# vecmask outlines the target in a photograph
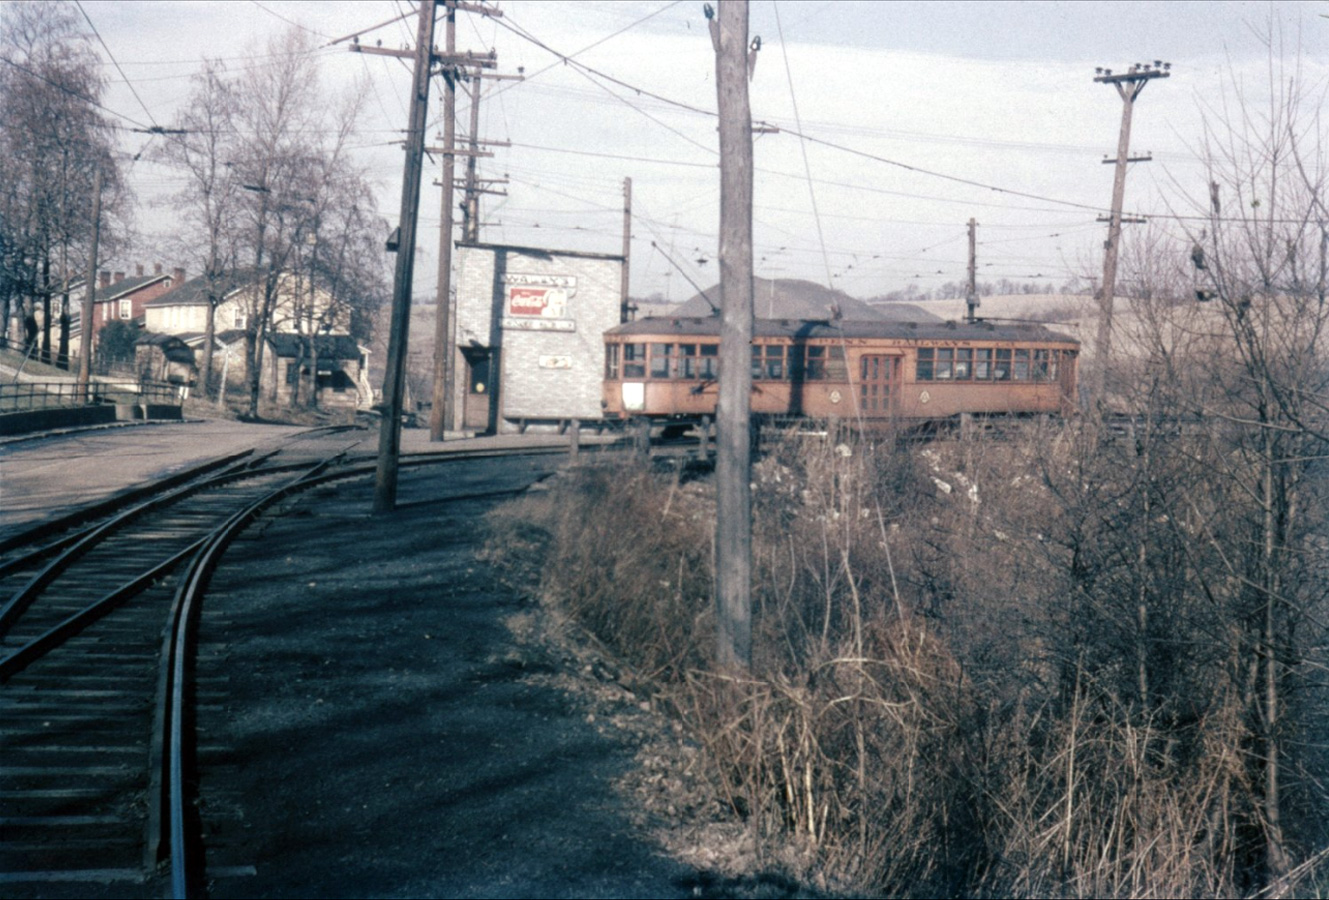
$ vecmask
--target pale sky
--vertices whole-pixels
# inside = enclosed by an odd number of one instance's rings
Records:
[[[1132,152],[1152,152],[1155,162],[1132,167],[1125,205],[1172,231],[1180,226],[1167,214],[1189,210],[1184,194],[1205,195],[1202,143],[1204,109],[1212,117],[1237,84],[1257,95],[1269,79],[1268,33],[1282,43],[1287,74],[1299,58],[1305,88],[1318,106],[1329,77],[1329,2],[833,2],[753,0],[751,33],[763,41],[750,91],[754,117],[784,130],[756,138],[756,269],[760,276],[804,278],[868,297],[914,284],[923,289],[965,278],[967,219],[978,219],[980,278],[1060,283],[1099,270],[1104,227],[1095,220],[1110,202],[1112,169],[1099,161],[1115,151],[1122,104],[1113,88],[1092,82],[1096,65],[1123,71],[1133,62],[1168,61],[1172,77],[1151,82],[1135,107]],[[483,241],[616,253],[621,249],[621,180],[633,178],[632,293],[639,297],[661,291],[678,301],[717,280],[718,144],[714,117],[680,107],[715,110],[714,59],[700,2],[510,2],[499,20],[458,13],[459,50],[498,50],[498,73],[525,69],[526,81],[490,83],[480,107],[482,137],[513,142],[479,164],[482,178],[509,177],[508,196],[482,199]],[[108,105],[131,127],[152,121],[169,128],[203,57],[222,57],[232,69],[261,63],[267,39],[299,23],[324,43],[407,12],[407,0],[308,3],[285,0],[198,2],[82,0],[82,8],[135,89],[142,105],[107,59]],[[361,80],[368,91],[356,156],[379,185],[379,209],[396,224],[403,155],[390,144],[406,126],[409,67],[394,59],[349,53],[342,44],[316,53],[330,94]],[[143,159],[130,169],[144,240],[133,262],[177,264],[157,251],[174,227],[160,201],[179,176]],[[415,296],[433,295],[439,216],[438,165],[426,167]],[[415,39],[410,18],[362,38],[401,48]],[[535,40],[629,86],[624,87],[560,61]],[[124,131],[121,148],[132,154],[143,147],[144,136]],[[794,103],[805,135],[846,149],[799,141]],[[436,79],[430,118],[441,111]]]

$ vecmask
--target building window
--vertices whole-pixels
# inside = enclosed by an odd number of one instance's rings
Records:
[[[119,317],[126,320],[132,318],[132,301],[127,299],[119,300]]]
[[[233,316],[232,327],[238,329],[243,329],[247,327],[247,315],[243,308],[236,306],[233,311]]]

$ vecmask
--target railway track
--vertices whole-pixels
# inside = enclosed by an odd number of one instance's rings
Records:
[[[276,498],[304,477],[324,470],[329,462],[283,462],[270,458],[224,460],[193,477],[170,479],[147,498],[131,497],[116,510],[98,509],[91,524],[32,530],[38,547],[10,547],[0,567],[0,680],[0,826],[0,879],[7,895],[48,895],[72,884],[98,882],[125,887],[127,895],[140,895],[162,860],[171,857],[166,844],[174,817],[158,799],[184,778],[170,775],[169,730],[173,718],[160,704],[187,662],[181,635],[162,636],[188,600],[180,585],[206,565],[208,548],[223,540],[222,526]]]
[[[228,750],[192,733],[197,714],[225,701],[226,674],[214,672],[194,680],[191,635],[211,573],[229,544],[258,514],[285,495],[330,481],[371,475],[375,466],[369,454],[351,455],[349,446],[334,458],[318,460],[297,452],[245,453],[219,460],[0,541],[0,859],[0,896],[82,896],[92,882],[101,896],[136,896],[167,891],[175,896],[201,896],[203,853],[193,767],[197,755],[229,766]],[[450,451],[404,457],[402,469],[514,455],[512,450]],[[244,866],[211,862],[212,875],[245,875]],[[520,451],[521,455],[563,455],[565,446]],[[493,494],[486,485],[472,485],[475,496]]]

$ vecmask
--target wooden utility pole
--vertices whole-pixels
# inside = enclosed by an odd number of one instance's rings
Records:
[[[465,207],[463,211],[463,232],[465,241],[472,243],[479,241],[479,204],[477,188],[477,158],[479,151],[478,129],[479,125],[479,104],[482,81],[478,74],[471,80],[471,97],[469,143],[465,190]]]
[[[620,322],[628,322],[633,316],[634,311],[629,297],[630,279],[632,179],[625,176],[623,191],[624,195],[622,253],[623,259],[621,274],[621,301]]]
[[[435,0],[422,0],[419,12],[412,101],[406,150],[406,161],[399,221],[399,237],[394,280],[393,304],[381,410],[382,416],[373,507],[374,513],[386,513],[395,509],[400,443],[400,434],[409,325],[417,219],[431,66],[434,58],[433,43],[435,16]]]
[[[722,298],[719,389],[717,412],[716,472],[717,490],[716,575],[718,662],[722,668],[747,668],[751,661],[751,446],[750,437],[751,345],[753,326],[753,249],[752,238],[753,156],[748,81],[748,0],[719,0],[719,19],[710,23],[716,58],[721,174],[721,207],[719,253]]]
[[[968,274],[967,292],[966,296],[968,311],[968,320],[972,325],[976,320],[976,310],[980,303],[976,286],[976,231],[977,223],[975,219],[971,217],[968,222],[968,243],[969,251],[967,276]]]
[[[451,152],[455,141],[455,99],[458,68],[446,65],[443,71],[445,90],[443,107],[444,137],[441,213],[433,369],[430,418],[430,441],[437,442],[444,440],[445,431],[451,428],[448,387],[453,364],[450,339],[451,309],[451,273],[452,257],[454,156]],[[456,54],[456,9],[449,2],[446,6],[445,51],[449,56]]]
[[[98,251],[100,228],[100,215],[102,180],[102,171],[99,165],[95,171],[93,191],[92,232],[89,266],[81,312],[81,337],[80,358],[77,383],[78,387],[78,395],[82,402],[87,402],[94,334],[93,330],[94,292],[97,281]]]
[[[1094,82],[1114,85],[1124,103],[1117,150],[1111,211],[1107,221],[1110,229],[1105,244],[1104,269],[1100,295],[1100,319],[1095,345],[1096,363],[1091,387],[1095,403],[1101,407],[1105,383],[1105,376],[1110,354],[1116,271],[1121,231],[1125,181],[1128,162],[1149,161],[1149,156],[1133,158],[1129,156],[1130,134],[1134,101],[1151,79],[1170,77],[1170,63],[1156,61],[1152,64],[1133,64],[1127,73],[1113,74],[1112,70],[1098,69]],[[1104,159],[1104,163],[1111,163],[1112,159]]]

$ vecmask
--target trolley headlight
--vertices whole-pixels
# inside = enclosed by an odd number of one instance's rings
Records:
[[[640,382],[623,382],[621,388],[621,394],[624,411],[639,412],[644,411],[645,403],[645,384]]]

